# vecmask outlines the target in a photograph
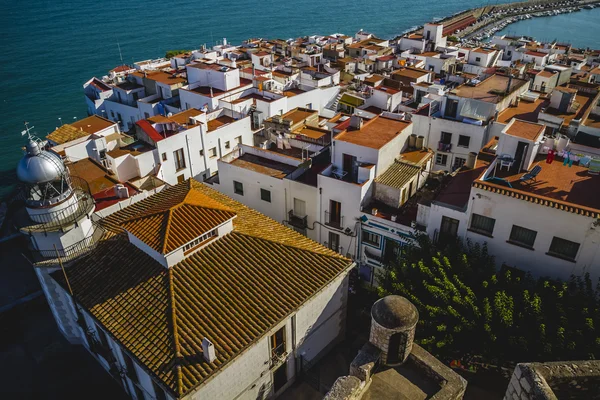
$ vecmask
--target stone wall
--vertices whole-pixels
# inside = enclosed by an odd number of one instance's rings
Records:
[[[505,400],[543,400],[568,399],[572,400],[595,399],[600,398],[600,361],[591,360],[586,361],[549,362],[545,363],[521,363],[516,366],[504,397]]]
[[[381,350],[381,362],[384,364],[388,364],[388,354],[390,338],[393,334],[400,333],[404,336],[400,346],[398,358],[400,363],[404,361],[407,358],[411,351],[413,343],[415,331],[414,327],[403,329],[396,329],[394,330],[385,328],[372,319],[369,342],[371,343]]]

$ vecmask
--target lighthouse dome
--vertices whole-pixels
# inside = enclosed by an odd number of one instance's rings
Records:
[[[26,153],[17,165],[17,175],[19,180],[28,184],[37,184],[55,181],[61,179],[65,173],[65,167],[60,157],[54,153],[40,149],[39,144],[31,139],[26,146]]]

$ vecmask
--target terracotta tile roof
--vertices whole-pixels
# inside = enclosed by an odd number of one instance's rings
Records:
[[[144,214],[132,218],[124,222],[121,226],[155,250],[163,254],[167,254],[179,248],[195,239],[199,236],[216,228],[237,215],[231,209],[196,191],[190,191],[183,200],[179,201],[174,205],[167,203],[149,210]]]
[[[69,124],[64,124],[45,137],[49,140],[60,145],[74,140],[90,136],[90,133],[76,128]]]
[[[112,121],[97,115],[93,115],[74,122],[70,124],[77,129],[82,129],[90,133],[90,134],[94,134],[111,126],[116,125],[116,123]]]
[[[99,244],[95,250],[69,267],[68,278],[76,300],[156,379],[162,382],[177,399],[183,397],[218,372],[334,279],[348,271],[351,261],[259,213],[200,183],[186,181],[113,214],[102,221],[115,233],[121,222],[154,208],[175,204],[194,191],[232,210],[239,216],[232,222],[235,229],[168,270],[128,241],[125,235],[117,234]],[[210,364],[203,357],[201,341],[205,336],[215,345],[217,359]],[[65,282],[62,273],[52,275],[65,288]]]

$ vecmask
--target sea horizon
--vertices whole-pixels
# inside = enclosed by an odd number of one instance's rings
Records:
[[[23,122],[27,120],[37,136],[43,138],[62,123],[68,123],[87,116],[82,84],[94,76],[101,77],[122,62],[128,64],[144,59],[163,57],[168,50],[198,48],[205,43],[208,47],[227,37],[228,43],[237,44],[251,37],[278,38],[284,39],[315,34],[323,35],[337,33],[352,35],[362,28],[383,38],[392,38],[413,27],[446,17],[457,12],[486,4],[480,0],[445,2],[443,11],[437,4],[423,4],[415,0],[404,1],[392,7],[380,0],[372,1],[366,11],[360,6],[336,0],[331,0],[325,5],[315,0],[304,0],[290,4],[282,4],[267,0],[262,2],[215,4],[208,14],[194,2],[188,1],[167,4],[155,0],[145,1],[141,16],[139,2],[133,1],[120,2],[118,10],[78,1],[73,3],[65,1],[43,2],[38,0],[25,5],[20,2],[6,5],[1,20],[4,46],[3,57],[10,55],[11,60],[3,59],[1,76],[3,91],[0,106],[2,113],[0,143],[0,195],[6,194],[8,187],[15,182],[14,169],[21,156]],[[535,18],[517,24],[542,24],[546,18]],[[567,15],[571,18],[576,18],[587,11]],[[577,37],[570,40],[577,46]]]

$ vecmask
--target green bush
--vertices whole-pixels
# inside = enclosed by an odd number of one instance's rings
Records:
[[[177,55],[184,53],[190,52],[192,50],[170,50],[166,52],[165,57],[165,58],[169,59]]]

